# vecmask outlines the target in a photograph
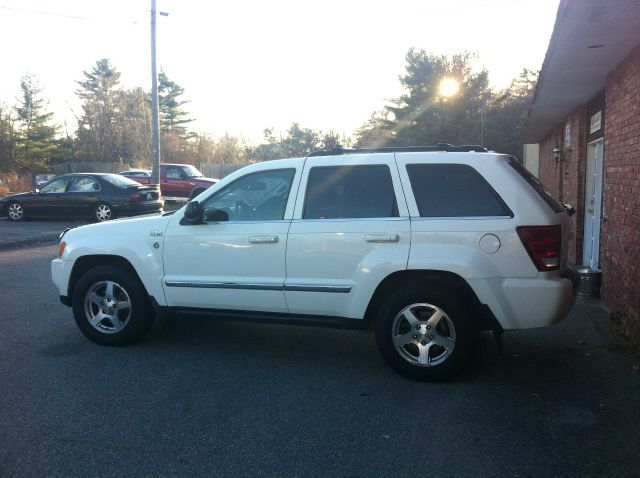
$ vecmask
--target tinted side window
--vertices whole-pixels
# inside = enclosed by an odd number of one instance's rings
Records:
[[[69,192],[87,192],[96,191],[100,190],[99,184],[91,177],[83,177],[81,178],[76,178],[69,188]]]
[[[341,166],[315,167],[310,170],[307,188],[303,215],[303,219],[360,218],[397,217],[398,212],[393,185],[389,169],[386,165],[369,165],[367,166]]]
[[[457,217],[492,216],[512,216],[511,212],[493,189],[479,173],[470,166],[457,164],[408,164],[407,169],[412,188],[421,217]]]
[[[541,183],[539,179],[530,172],[513,158],[509,158],[509,165],[514,168],[552,209],[556,213],[564,212],[565,210],[564,206],[557,200],[553,196],[551,192]]]

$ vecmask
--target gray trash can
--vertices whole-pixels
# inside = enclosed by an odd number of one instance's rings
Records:
[[[581,267],[577,269],[581,277],[581,281],[578,292],[578,295],[585,296],[599,297],[601,281],[601,270],[593,270],[589,267]]]

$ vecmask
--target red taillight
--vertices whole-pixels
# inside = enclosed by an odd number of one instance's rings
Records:
[[[560,265],[562,245],[561,244],[561,228],[559,224],[552,226],[521,226],[516,228],[520,238],[535,265],[539,271],[549,271],[558,269]]]
[[[136,192],[129,198],[129,201],[130,203],[141,202],[143,201],[143,199],[140,195],[140,194]]]

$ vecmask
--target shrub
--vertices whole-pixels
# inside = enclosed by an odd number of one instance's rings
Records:
[[[15,193],[30,191],[33,189],[31,175],[29,174],[20,174],[13,172],[5,173],[0,175],[0,196]]]

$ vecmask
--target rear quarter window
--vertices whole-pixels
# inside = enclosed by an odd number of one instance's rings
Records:
[[[514,158],[509,158],[509,165],[518,172],[518,173],[538,194],[551,208],[556,213],[560,213],[566,210],[564,206],[559,201],[553,197],[552,193],[544,186],[540,180],[522,165]]]
[[[421,217],[513,217],[512,213],[505,203],[487,181],[473,168],[467,165],[459,164],[408,164],[407,170],[418,209]]]

